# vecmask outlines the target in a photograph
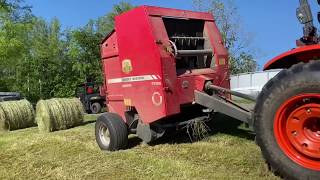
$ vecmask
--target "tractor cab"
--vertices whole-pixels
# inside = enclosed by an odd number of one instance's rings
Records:
[[[312,11],[309,3],[308,0],[300,0],[300,6],[297,8],[296,13],[298,21],[303,25],[304,25],[303,30],[303,37],[298,40],[297,41],[296,43],[298,47],[309,45],[319,44],[320,40],[317,28],[314,26],[313,19]],[[320,12],[318,12],[318,21],[320,24]],[[320,0],[317,0],[318,4],[320,5]]]

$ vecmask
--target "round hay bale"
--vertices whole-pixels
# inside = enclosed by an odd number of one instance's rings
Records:
[[[82,124],[83,122],[84,109],[79,99],[73,98],[69,99],[65,98],[56,98],[48,100],[41,100],[37,103],[36,110],[36,119],[40,132],[51,132],[55,131],[68,129]]]
[[[8,125],[6,123],[6,118],[4,110],[1,108],[1,105],[0,108],[0,131],[4,131],[8,129]]]
[[[51,113],[47,103],[43,100],[41,100],[37,103],[36,108],[36,121],[38,125],[38,128],[42,131],[49,132],[53,131],[53,122],[51,117]]]
[[[34,111],[32,106],[31,103],[26,100],[22,100],[18,101],[14,101],[0,102],[0,130],[7,130],[11,131],[25,128],[32,127],[36,125],[34,119]]]

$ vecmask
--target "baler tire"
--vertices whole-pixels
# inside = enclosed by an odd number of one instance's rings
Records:
[[[128,142],[128,129],[126,124],[119,115],[112,113],[105,113],[99,116],[95,126],[95,132],[96,140],[101,150],[106,151],[116,151],[121,150],[127,148]],[[109,140],[105,139],[107,135],[109,135]],[[109,132],[106,134],[103,131]]]
[[[97,114],[101,113],[102,107],[100,103],[96,102],[94,103],[90,106],[90,110],[92,114]]]
[[[282,70],[279,74],[269,81],[264,87],[257,100],[253,117],[254,119],[254,127],[256,134],[256,140],[261,149],[262,153],[270,168],[275,174],[286,179],[306,179],[311,180],[316,179],[320,179],[320,158],[314,158],[314,156],[306,155],[302,148],[299,152],[299,146],[295,151],[294,148],[298,145],[293,143],[296,137],[293,136],[295,131],[290,131],[290,123],[293,123],[293,119],[298,117],[292,116],[297,111],[307,106],[312,103],[317,105],[320,102],[318,98],[312,99],[320,93],[320,61],[312,61],[308,63],[302,63],[295,65],[289,69]],[[291,99],[298,99],[292,102],[291,106],[286,106]],[[306,159],[304,161],[298,161],[299,156]],[[308,121],[309,116],[306,116],[303,122]],[[286,141],[281,141],[284,139],[282,138],[291,139]],[[315,111],[320,109],[316,107],[314,111]],[[286,147],[292,148],[289,151]],[[294,152],[300,153],[302,154],[294,154]],[[300,138],[302,132],[299,132]],[[300,95],[303,99],[299,99]]]

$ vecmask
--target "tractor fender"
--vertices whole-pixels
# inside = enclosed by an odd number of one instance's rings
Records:
[[[300,62],[308,62],[311,60],[315,60],[320,59],[320,45],[318,44],[316,45],[311,45],[299,47],[286,52],[276,57],[271,60],[264,66],[264,70],[277,69],[283,69],[290,68],[291,66]]]

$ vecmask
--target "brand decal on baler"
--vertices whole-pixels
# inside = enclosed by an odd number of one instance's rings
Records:
[[[130,74],[128,73],[132,72],[133,69],[132,64],[130,59],[126,59],[122,61],[122,71],[127,74]]]
[[[158,75],[145,75],[143,76],[135,76],[120,78],[110,79],[108,80],[108,84],[122,83],[135,82],[148,81],[157,80],[161,80],[161,77]]]

